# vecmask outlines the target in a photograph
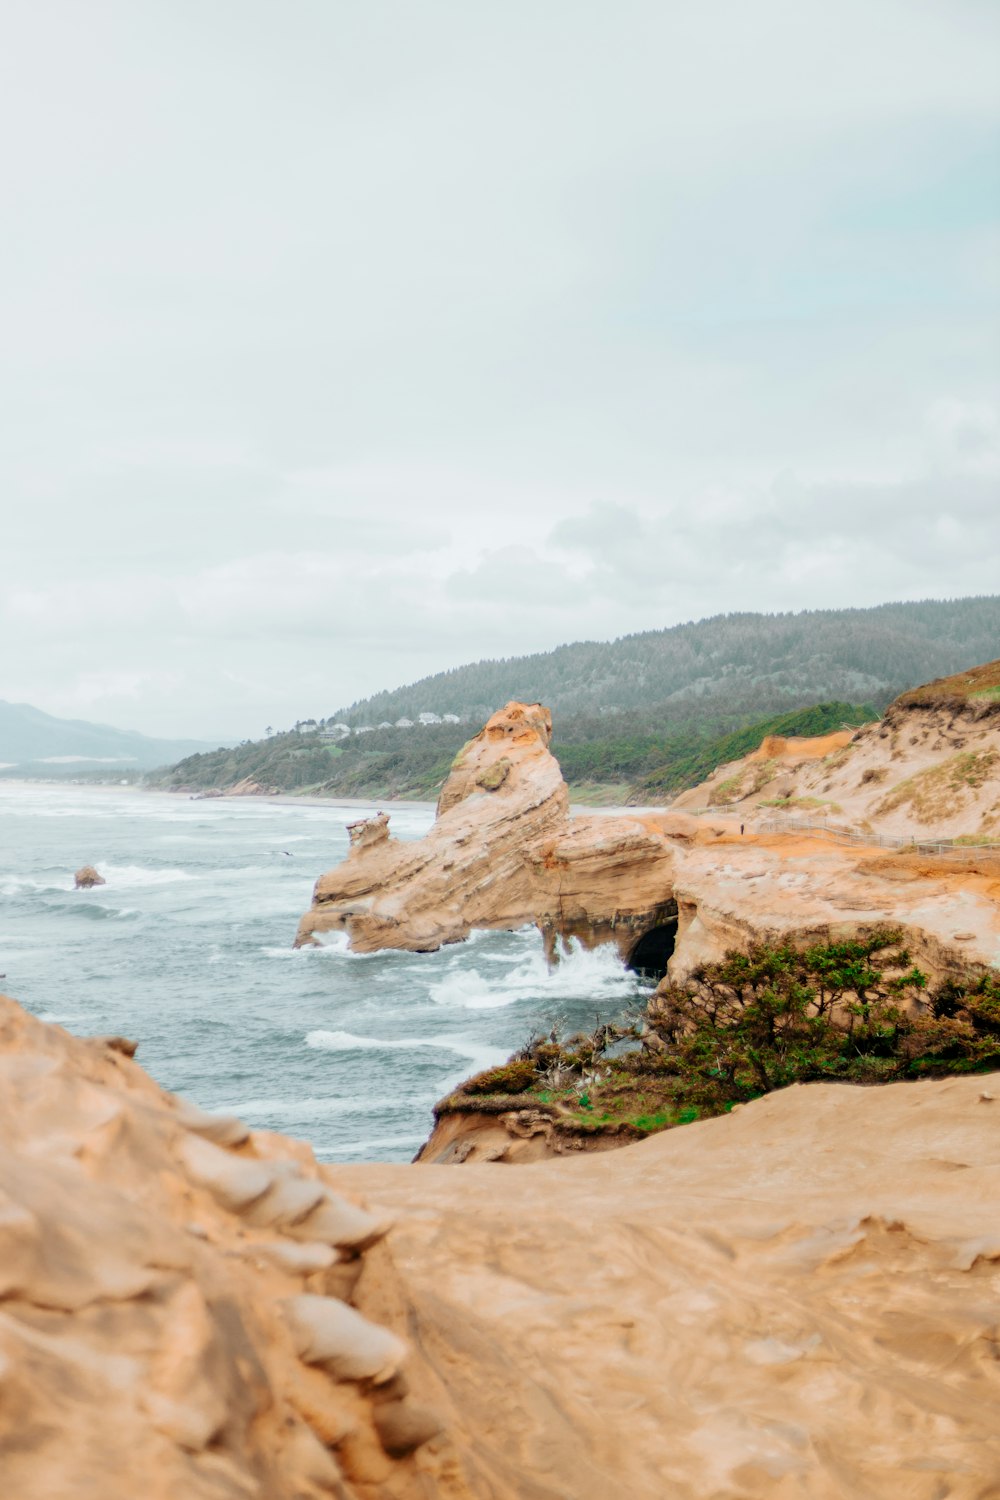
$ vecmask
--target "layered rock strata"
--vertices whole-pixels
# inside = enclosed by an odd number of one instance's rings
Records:
[[[0,1466],[4,1500],[179,1500],[243,1500],[250,1494],[285,1500],[468,1497],[437,1416],[408,1391],[406,1340],[352,1307],[350,1297],[390,1219],[331,1187],[306,1146],[251,1131],[236,1119],[209,1115],[159,1090],[129,1057],[135,1046],[122,1038],[77,1039],[31,1018],[12,1001],[0,998]]]
[[[719,767],[704,784],[680,795],[673,806],[694,812],[722,805],[739,809],[743,817],[762,810],[789,811],[807,818],[824,818],[841,826],[920,841],[960,838],[1000,844],[1000,665],[1000,660],[904,694],[890,706],[883,719],[860,729],[814,740],[766,740],[750,757]]]
[[[0,1000],[0,1470],[5,1500],[247,1500],[608,1500],[703,1500],[986,1499],[1000,1473],[997,1194],[997,1078],[981,1076],[870,1089],[813,1085],[771,1094],[725,1117],[683,1127],[612,1155],[548,1161],[502,1175],[491,1165],[453,1173],[394,1166],[318,1168],[307,1147],[195,1109],[159,1090],[129,1058],[123,1038],[77,1040]]]
[[[794,832],[758,833],[731,817],[696,817],[675,809],[656,815],[570,817],[566,785],[548,748],[552,720],[541,707],[512,704],[495,716],[461,754],[443,790],[437,819],[426,837],[409,844],[392,838],[386,814],[352,827],[349,857],[317,882],[313,905],[300,924],[297,942],[314,941],[328,930],[345,930],[358,951],[392,948],[431,950],[462,939],[475,927],[512,928],[534,921],[554,949],[557,936],[577,936],[589,943],[614,941],[626,958],[637,960],[645,936],[662,933],[673,979],[681,980],[697,965],[756,940],[825,941],[881,923],[902,927],[916,962],[935,979],[963,967],[1000,964],[1000,860],[973,845],[944,859]],[[999,733],[1000,715],[978,715],[984,733]],[[880,754],[891,764],[891,732]]]
[[[673,850],[658,824],[635,817],[570,818],[567,788],[549,748],[552,716],[542,706],[510,703],[459,754],[441,794],[436,821],[424,839],[407,843],[391,837],[387,815],[351,826],[351,848],[344,863],[318,880],[311,909],[302,919],[297,938],[299,945],[331,930],[347,931],[355,951],[395,948],[430,951],[465,938],[474,927],[513,928],[535,921],[551,939],[578,933],[590,942],[614,938],[624,950],[672,909]]]

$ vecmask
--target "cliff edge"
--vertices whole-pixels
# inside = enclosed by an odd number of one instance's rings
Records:
[[[386,947],[430,951],[465,938],[474,927],[513,928],[535,921],[551,939],[576,933],[591,942],[614,938],[625,950],[638,934],[656,924],[670,898],[673,849],[658,826],[640,817],[570,817],[568,790],[550,749],[552,717],[543,706],[509,703],[459,753],[441,793],[435,824],[424,838],[409,844],[392,838],[386,814],[351,827],[351,847],[345,862],[317,880],[312,907],[299,924],[297,945],[333,929],[347,932],[353,949],[364,952]]]
[[[160,1091],[131,1060],[123,1038],[76,1039],[0,1000],[0,1281],[0,1467],[8,1500],[238,1500],[608,1500],[663,1500],[854,1500],[985,1500],[1000,1473],[996,1323],[1000,1246],[994,1210],[999,1190],[996,1075],[865,1088],[801,1085],[610,1155],[548,1161],[516,1170],[471,1165],[461,1173],[397,1166],[317,1167],[307,1147],[197,1110]],[[362,1193],[385,1206],[377,1215],[361,1206]]]

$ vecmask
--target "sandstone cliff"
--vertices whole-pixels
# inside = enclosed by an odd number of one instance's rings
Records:
[[[1000,660],[968,672],[929,684],[897,698],[880,721],[857,730],[812,741],[766,741],[750,757],[718,768],[708,781],[677,798],[673,807],[689,811],[734,804],[742,817],[755,810],[788,810],[807,817],[825,816],[834,824],[923,840],[961,837],[1000,842]]]
[[[566,786],[548,746],[552,723],[546,710],[513,703],[494,716],[460,756],[443,790],[438,818],[425,838],[408,844],[392,839],[386,815],[354,826],[348,859],[318,880],[312,909],[301,920],[297,942],[313,941],[326,930],[346,930],[354,948],[367,952],[381,947],[431,949],[463,939],[474,927],[509,928],[535,921],[551,944],[557,935],[576,935],[589,943],[611,941],[638,967],[682,978],[696,965],[755,939],[816,941],[883,922],[902,926],[916,959],[930,975],[941,978],[962,964],[1000,964],[1000,862],[973,846],[947,860],[787,832],[757,833],[730,817],[692,817],[677,806],[660,815],[570,817]],[[834,753],[869,757],[885,770],[903,739],[898,716],[887,719]],[[973,704],[964,733],[1000,737],[1000,713]],[[829,776],[828,745],[804,765]]]
[[[548,1161],[513,1169],[471,1165],[458,1172],[404,1167],[337,1168],[332,1176],[345,1187],[373,1192],[400,1215],[392,1235],[371,1254],[360,1287],[360,1307],[374,1318],[416,1330],[417,1366],[470,1470],[475,1494],[495,1500],[804,1500],[985,1500],[1000,1473],[996,1323],[1000,1242],[992,1209],[1000,1184],[995,1143],[1000,1091],[990,1077],[869,1089],[815,1085],[772,1094],[728,1117],[690,1125],[611,1154]]]
[[[459,1173],[386,1166],[317,1168],[307,1147],[198,1111],[160,1091],[128,1057],[123,1039],[76,1040],[0,1001],[0,1282],[0,1469],[5,1500],[246,1500],[609,1500],[801,1500],[986,1500],[1000,1471],[996,1315],[1000,1253],[994,1209],[1000,1182],[995,1142],[1000,1091],[990,1077],[874,1088],[800,1086],[611,1155],[546,1162],[512,1171],[474,1165]],[[372,1194],[396,1222],[362,1208],[356,1196]]]
[[[354,949],[402,948],[426,951],[463,939],[475,927],[514,928],[535,921],[551,937],[577,933],[592,941],[615,937],[622,946],[658,920],[669,904],[673,852],[660,827],[639,817],[570,819],[567,787],[549,747],[552,717],[542,706],[512,703],[492,717],[481,732],[459,754],[441,794],[436,822],[425,838],[408,844],[392,838],[386,815],[352,827],[351,851],[342,865],[318,879],[311,910],[301,920],[297,942],[308,942],[327,930],[346,930]]]
[[[305,1145],[251,1132],[236,1119],[207,1115],[158,1089],[127,1055],[135,1048],[121,1038],[79,1040],[29,1017],[12,1000],[0,999],[0,1486],[5,1500],[243,1500],[251,1494],[282,1500],[467,1497],[469,1490],[446,1475],[454,1463],[436,1417],[406,1392],[406,1342],[350,1306],[347,1299],[389,1221],[332,1190]]]

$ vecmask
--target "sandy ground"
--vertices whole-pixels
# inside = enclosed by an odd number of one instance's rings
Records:
[[[795,1086],[746,1106],[731,1116],[686,1126],[617,1152],[517,1166],[325,1168],[341,1189],[363,1191],[400,1215],[392,1235],[363,1277],[361,1306],[406,1330],[420,1353],[422,1380],[482,1477],[476,1492],[495,1500],[870,1500],[992,1500],[1000,1494],[999,1362],[1000,1238],[995,1208],[1000,1192],[1000,1079],[996,1075],[866,1089],[828,1085]]]

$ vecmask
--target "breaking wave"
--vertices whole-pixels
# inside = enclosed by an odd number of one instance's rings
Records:
[[[557,964],[550,968],[542,952],[536,950],[506,972],[485,974],[458,961],[440,981],[429,986],[429,998],[438,1006],[472,1010],[496,1009],[524,1001],[537,1002],[586,999],[627,1001],[637,988],[636,976],[626,969],[615,949],[610,944],[590,951],[574,941],[568,953],[562,955]]]
[[[183,881],[197,880],[197,876],[185,870],[176,868],[157,869],[135,865],[120,865],[100,863],[95,867],[104,878],[109,888],[119,889],[171,884]]]
[[[469,1060],[478,1070],[497,1065],[507,1059],[507,1051],[473,1042],[465,1038],[445,1035],[435,1038],[406,1038],[384,1039],[360,1036],[347,1031],[318,1029],[308,1033],[305,1039],[306,1045],[312,1048],[336,1052],[363,1050],[377,1051],[430,1049],[447,1051]]]

